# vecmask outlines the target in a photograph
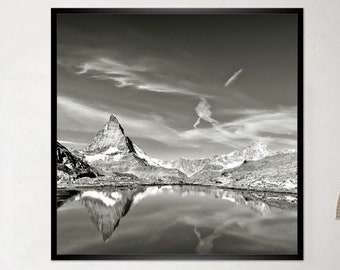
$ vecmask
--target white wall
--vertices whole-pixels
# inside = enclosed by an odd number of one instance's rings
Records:
[[[276,0],[202,1],[143,1],[144,7],[304,7],[305,11],[304,29],[305,107],[305,261],[296,261],[166,261],[50,261],[50,7],[138,7],[142,1],[108,1],[64,0],[60,1],[36,0],[0,0],[0,269],[93,269],[98,267],[102,270],[115,268],[134,269],[239,269],[279,270],[284,269],[340,269],[340,221],[335,221],[335,207],[340,187],[340,88],[340,4],[339,0],[280,1]]]

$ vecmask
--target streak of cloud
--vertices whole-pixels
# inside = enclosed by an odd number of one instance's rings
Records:
[[[223,144],[239,149],[246,146],[254,141],[259,140],[269,144],[282,145],[296,148],[297,113],[297,106],[287,108],[283,107],[273,110],[259,110],[256,114],[252,109],[251,113],[242,117],[229,122],[219,123],[214,123],[211,128],[195,129],[184,131],[179,134],[183,139],[188,140],[205,142]],[[292,135],[287,137],[287,133]]]
[[[105,124],[108,120],[111,113],[115,114],[129,137],[133,138],[144,138],[154,140],[170,147],[197,148],[207,145],[229,146],[237,149],[241,149],[254,141],[259,140],[278,148],[292,148],[296,147],[297,114],[297,107],[280,107],[276,109],[243,111],[242,117],[228,122],[219,122],[211,118],[210,104],[203,97],[200,102],[201,104],[198,111],[204,120],[208,119],[213,126],[209,128],[193,128],[189,130],[178,130],[174,128],[164,119],[160,116],[155,114],[149,114],[141,115],[131,111],[121,111],[117,112],[109,108],[102,107],[97,108],[95,104],[88,104],[84,103],[79,100],[63,96],[58,96],[57,100],[58,106],[58,113],[63,113],[64,117],[68,117],[70,125],[65,129],[75,130],[74,121],[78,122],[77,127],[84,131],[96,133],[98,129],[98,123]],[[74,141],[64,136],[63,141],[68,141]]]
[[[62,140],[58,140],[61,144],[65,144],[76,145],[88,145],[88,143],[83,143],[71,141]]]
[[[200,100],[200,101],[196,107],[195,110],[198,116],[198,118],[195,123],[193,128],[197,128],[197,124],[198,126],[200,124],[200,120],[202,119],[212,124],[212,125],[216,124],[220,123],[219,122],[211,117],[212,113],[210,109],[211,107],[211,105],[210,105],[205,97],[201,97]]]
[[[236,81],[239,76],[243,71],[243,68],[241,68],[241,69],[234,73],[228,80],[225,84],[224,86],[227,87],[229,86]]]
[[[76,64],[72,63],[74,69],[76,69],[75,74],[83,76],[87,76],[94,79],[112,81],[117,88],[121,88],[130,87],[136,90],[172,94],[177,94],[193,96],[197,96],[198,94],[190,90],[175,86],[168,83],[151,81],[147,77],[147,75],[155,71],[142,65],[132,64],[126,64],[115,59],[103,58],[96,58],[92,60],[84,60],[80,63]]]
[[[82,131],[93,132],[94,136],[98,129],[98,122],[104,126],[112,113],[116,116],[125,131],[127,136],[134,138],[144,138],[149,139],[163,143],[166,145],[177,147],[192,148],[196,148],[200,146],[197,142],[183,141],[178,134],[178,131],[170,127],[162,117],[156,114],[146,114],[142,115],[127,111],[121,112],[114,111],[110,108],[96,108],[95,105],[90,105],[83,103],[79,100],[63,96],[57,96],[58,113],[65,113],[64,117],[72,118],[73,120],[81,123]],[[71,125],[70,129],[77,131]]]

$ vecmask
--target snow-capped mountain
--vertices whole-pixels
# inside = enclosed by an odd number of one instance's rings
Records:
[[[202,169],[208,164],[209,164],[210,160],[209,158],[201,159],[196,159],[178,158],[180,159],[172,160],[157,160],[158,164],[163,167],[168,168],[175,168],[179,170],[184,173],[188,177],[192,175],[196,172]]]
[[[164,161],[158,160],[158,165],[168,168],[175,168],[185,173],[189,177],[202,175],[201,176],[209,177],[213,174],[217,172],[222,172],[223,170],[239,166],[246,160],[258,160],[270,155],[274,155],[276,152],[272,151],[267,144],[257,141],[242,150],[236,150],[228,154],[224,155],[216,155],[212,158],[198,159],[190,159],[182,158],[175,160],[168,161]]]
[[[207,167],[203,168],[203,169],[215,171],[222,171],[222,170],[236,167],[243,163],[246,160],[259,160],[267,156],[273,155],[274,153],[269,147],[268,145],[260,141],[256,141],[244,149],[242,150],[236,150],[226,155],[217,155],[213,157]]]
[[[224,155],[217,155],[210,159],[210,162],[200,170],[196,171],[195,173],[191,175],[191,179],[195,181],[199,181],[205,179],[212,179],[218,177],[224,170],[234,168],[240,165],[246,161],[260,160],[268,156],[274,155],[277,153],[271,150],[268,145],[260,141],[256,141],[244,149],[242,150],[236,150],[228,154]]]
[[[108,174],[113,172],[128,173],[133,174],[141,178],[156,179],[182,178],[191,177],[197,178],[206,177],[211,177],[217,173],[221,173],[223,170],[233,168],[238,166],[246,160],[258,160],[268,156],[277,154],[277,151],[272,151],[267,144],[259,141],[255,142],[242,150],[237,150],[225,155],[217,155],[211,158],[197,159],[191,159],[181,158],[174,160],[162,160],[149,157],[142,149],[132,142],[130,138],[126,136],[124,130],[115,116],[111,115],[109,120],[102,130],[98,131],[91,144],[84,149],[84,156],[86,161],[90,164],[101,169]]]
[[[58,160],[58,179],[64,179],[59,183],[67,183],[71,181],[80,185],[98,185],[115,183],[120,185],[129,184],[178,184],[185,183],[189,184],[212,185],[231,187],[236,186],[241,189],[252,183],[251,188],[258,190],[280,190],[292,192],[296,192],[296,150],[272,150],[265,143],[258,141],[241,150],[237,150],[225,155],[216,155],[212,158],[196,159],[181,158],[174,160],[162,160],[150,157],[128,137],[116,117],[111,115],[108,121],[103,128],[97,132],[91,144],[82,151],[75,152],[76,156],[64,147],[58,144],[57,156]],[[257,171],[262,171],[266,176],[268,170],[271,174],[271,178],[260,185],[255,185],[252,180],[261,176]],[[266,167],[269,161],[278,166],[279,170],[275,170],[276,166]],[[288,166],[280,168],[280,160]],[[228,174],[232,168],[236,168],[233,174]],[[90,181],[87,177],[94,177],[95,181]],[[237,180],[243,178],[241,186]],[[83,177],[84,181],[76,180],[75,179]],[[245,176],[253,175],[251,180]],[[250,171],[252,167],[256,168],[254,172]],[[249,163],[253,164],[247,170]],[[244,172],[244,176],[238,174]],[[277,181],[278,186],[274,185]]]
[[[236,150],[228,154],[224,155],[216,155],[211,158],[196,159],[178,158],[180,159],[165,161],[167,160],[159,160],[150,158],[156,165],[161,166],[167,168],[175,168],[186,174],[186,176],[190,177],[201,171],[203,172],[208,170],[209,171],[221,171],[238,166],[246,160],[258,160],[270,155],[274,155],[276,153],[270,149],[268,145],[262,142],[258,141],[241,150]]]
[[[240,151],[236,150],[232,152],[227,155],[230,159],[237,160],[241,159],[242,160],[258,160],[270,155],[272,155],[274,152],[270,149],[268,145],[260,141],[256,141],[244,149]]]
[[[118,121],[118,119],[113,115],[111,115],[108,122],[105,125],[103,129],[98,131],[91,144],[84,149],[85,154],[93,154],[101,153],[112,154],[116,152],[131,152],[131,153],[135,152],[133,144],[129,137],[125,136],[124,130]]]
[[[164,180],[178,179],[187,177],[184,173],[174,168],[165,168],[159,165],[157,161],[147,156],[145,152],[132,142],[130,138],[126,136],[124,130],[115,116],[111,114],[109,121],[107,122],[102,130],[98,131],[91,144],[84,149],[84,156],[86,161],[95,167],[99,168],[108,175],[112,174],[114,172],[129,173],[145,179]]]

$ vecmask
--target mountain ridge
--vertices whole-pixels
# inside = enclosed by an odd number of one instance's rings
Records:
[[[266,159],[280,160],[281,158],[285,163],[286,156],[290,155],[292,161],[290,165],[286,167],[288,174],[297,169],[293,159],[296,157],[296,150],[278,150],[274,151],[266,144],[258,140],[241,150],[236,150],[224,155],[216,155],[210,158],[191,159],[183,158],[172,160],[163,160],[150,157],[126,135],[123,128],[115,116],[111,115],[108,122],[96,134],[93,139],[91,144],[84,148],[83,152],[79,151],[75,152],[78,160],[82,161],[89,166],[101,172],[105,176],[99,179],[101,180],[87,181],[93,184],[118,183],[123,184],[124,180],[127,184],[135,183],[150,184],[197,184],[227,186],[231,188],[234,186],[241,188],[247,185],[241,185],[229,178],[227,180],[225,172],[232,169],[250,172],[245,169],[248,162],[254,162],[254,167],[262,167],[264,175],[270,170],[273,174],[273,178],[284,178],[285,172],[273,170],[260,161]],[[296,192],[296,188],[297,183],[294,177],[282,185],[284,192]],[[255,187],[265,189],[264,184],[273,185],[267,181],[261,186]],[[78,181],[81,185],[86,184],[82,181]],[[255,173],[254,178],[259,177]],[[251,179],[244,180],[251,182]]]

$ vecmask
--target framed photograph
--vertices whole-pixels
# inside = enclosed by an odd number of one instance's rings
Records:
[[[51,148],[52,162],[51,185],[51,251],[53,260],[144,259],[303,260],[303,9],[69,9],[57,8],[51,10],[51,75],[52,113]]]

